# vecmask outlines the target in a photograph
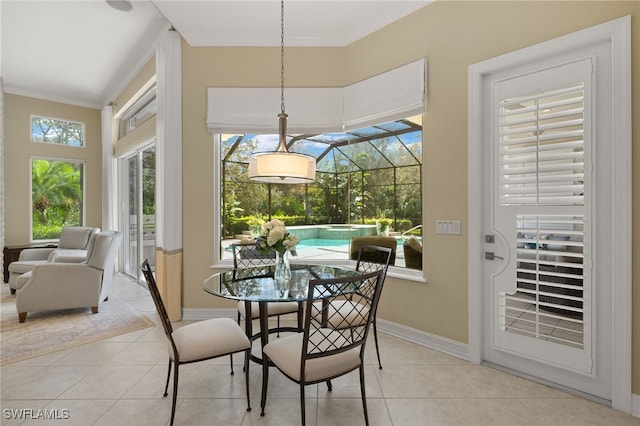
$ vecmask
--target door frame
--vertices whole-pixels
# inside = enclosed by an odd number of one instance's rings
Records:
[[[631,294],[632,283],[631,232],[632,227],[631,210],[631,17],[627,16],[580,31],[478,63],[469,66],[468,85],[468,271],[469,336],[468,357],[471,362],[478,364],[484,360],[484,331],[485,321],[483,297],[484,245],[483,202],[486,189],[478,177],[484,174],[482,143],[486,130],[482,106],[484,97],[483,88],[485,78],[489,75],[518,65],[536,61],[567,50],[604,42],[609,43],[612,56],[612,70],[613,133],[611,137],[614,163],[612,196],[613,236],[613,266],[614,276],[612,292],[613,314],[612,347],[612,408],[631,414],[632,402],[631,371],[632,347],[632,317]]]

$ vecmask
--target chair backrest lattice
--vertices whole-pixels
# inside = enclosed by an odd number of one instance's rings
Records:
[[[385,276],[391,260],[393,250],[389,248],[385,247],[370,245],[362,245],[360,249],[356,265],[356,270],[360,272],[366,273],[378,270],[383,268]]]
[[[383,270],[382,269],[353,277],[310,280],[307,301],[308,308],[305,315],[303,342],[303,355],[302,372],[306,360],[340,353],[360,346],[362,356],[370,324],[379,300],[382,281]],[[338,304],[340,309],[334,309]]]
[[[244,242],[242,243],[237,243],[230,245],[233,253],[234,269],[243,268],[247,268],[259,266],[275,264],[275,257],[276,255],[274,251],[267,253],[259,251],[255,242],[248,243]]]
[[[141,267],[142,271],[147,283],[153,300],[167,337],[171,343],[176,358],[174,359],[178,360],[178,355],[176,347],[172,337],[173,329],[167,312],[163,302],[149,263],[147,259],[145,259]]]

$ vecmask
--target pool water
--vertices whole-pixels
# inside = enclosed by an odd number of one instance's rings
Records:
[[[300,241],[297,245],[298,248],[321,247],[333,247],[348,246],[351,240],[343,239],[307,239]]]

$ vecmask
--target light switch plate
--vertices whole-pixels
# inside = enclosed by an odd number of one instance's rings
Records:
[[[436,220],[436,234],[459,235],[461,234],[461,225],[460,221],[454,220]]]

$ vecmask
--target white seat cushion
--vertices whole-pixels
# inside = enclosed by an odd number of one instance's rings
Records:
[[[273,302],[267,304],[268,316],[280,315],[284,314],[293,313],[298,311],[298,302]],[[259,304],[256,302],[251,302],[251,318],[255,319],[259,318]],[[241,316],[244,318],[246,317],[245,312],[245,302],[242,301],[238,303],[238,310]]]
[[[247,349],[251,346],[249,340],[236,322],[229,318],[216,318],[186,325],[174,330],[172,336],[176,345],[180,358],[180,362],[186,362],[200,360],[214,357]],[[173,359],[173,351],[169,348],[170,357]]]
[[[348,300],[334,300],[329,304],[327,316],[329,318],[327,326],[338,329],[353,326],[360,326],[366,323],[368,312],[368,307],[356,302],[352,302]],[[322,302],[315,302],[314,307],[315,319],[320,322],[319,312],[322,306]]]
[[[30,261],[15,261],[10,263],[8,268],[9,272],[14,273],[23,274],[32,270],[34,266],[46,263],[46,261],[42,260],[34,260]]]
[[[305,371],[305,382],[320,381],[351,371],[360,365],[360,346],[350,350],[332,355],[313,359],[307,361]],[[268,344],[264,348],[264,353],[286,374],[296,380],[300,380],[300,376],[302,353],[303,332],[280,338]],[[339,332],[327,329],[326,333],[330,334]]]

